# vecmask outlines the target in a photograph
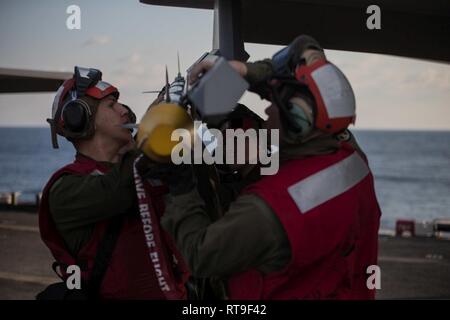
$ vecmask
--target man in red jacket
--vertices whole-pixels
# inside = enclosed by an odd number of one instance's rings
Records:
[[[168,189],[159,182],[150,182],[140,177],[133,164],[138,153],[133,149],[134,141],[129,129],[123,128],[124,123],[135,123],[135,116],[129,108],[118,101],[119,91],[112,85],[101,80],[100,70],[75,67],[74,78],[65,81],[56,94],[53,106],[51,124],[53,145],[57,147],[56,133],[63,136],[73,143],[77,153],[74,162],[57,171],[50,179],[44,190],[39,212],[39,218],[41,237],[53,255],[63,280],[67,279],[67,267],[74,264],[81,269],[82,288],[90,298],[113,299],[185,299],[187,295],[185,287],[188,272],[171,239],[159,226],[159,220],[164,210],[163,198]]]
[[[267,129],[280,129],[280,169],[275,175],[267,176],[246,186],[220,219],[213,221],[205,213],[204,204],[194,187],[186,188],[185,192],[175,194],[168,200],[166,212],[162,219],[162,225],[174,238],[192,273],[201,277],[217,276],[227,279],[228,294],[230,299],[373,299],[376,293],[367,287],[368,267],[377,263],[379,218],[381,214],[374,190],[373,177],[364,154],[359,149],[346,129],[355,119],[355,101],[350,85],[338,68],[327,61],[320,45],[312,37],[300,36],[288,47],[269,60],[253,63],[230,62],[231,66],[250,82],[250,89],[273,102],[268,111]],[[186,165],[172,167],[163,174],[159,171],[153,175],[167,180],[170,189],[179,190],[181,184],[194,186],[191,171]],[[210,62],[203,62],[192,71],[192,79],[211,68]]]

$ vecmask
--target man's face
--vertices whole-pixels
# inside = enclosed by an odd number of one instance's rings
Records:
[[[95,116],[95,130],[96,134],[100,134],[116,141],[121,144],[126,144],[132,140],[132,136],[130,130],[120,127],[129,121],[128,114],[129,110],[117,101],[117,100],[113,95],[109,95],[100,101]]]

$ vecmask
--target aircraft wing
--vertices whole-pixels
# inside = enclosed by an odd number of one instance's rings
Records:
[[[450,0],[380,0],[376,1],[368,0],[241,0],[241,32],[243,41],[265,44],[287,45],[299,34],[309,34],[316,38],[325,48],[330,49],[388,54],[450,63]],[[215,0],[140,0],[140,2],[148,4],[203,9],[214,9]],[[381,8],[381,30],[369,30],[366,26],[366,20],[371,15],[366,13],[367,7],[375,3]]]
[[[38,71],[18,69],[0,68],[0,93],[14,93],[37,92],[55,92],[61,84],[67,79],[72,78],[72,73],[66,72],[56,72]]]

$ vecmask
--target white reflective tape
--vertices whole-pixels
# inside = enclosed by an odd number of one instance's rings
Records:
[[[363,180],[369,173],[369,168],[361,157],[355,151],[353,154],[337,163],[330,166],[288,187],[288,192],[302,213],[306,212],[345,192]]]
[[[103,81],[99,81],[95,86],[96,87],[101,91],[103,91],[107,89],[107,88],[111,86],[109,83]]]
[[[327,64],[310,73],[316,83],[325,105],[329,118],[353,117],[355,113],[355,98],[349,82],[341,71],[337,67],[332,64]]]
[[[80,77],[86,78],[90,78],[88,76],[90,69],[88,68],[78,67]]]

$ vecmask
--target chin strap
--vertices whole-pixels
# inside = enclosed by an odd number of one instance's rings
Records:
[[[56,129],[55,120],[53,119],[49,119],[49,118],[45,120],[50,124],[51,134],[52,145],[54,149],[58,149],[59,147],[57,139]]]

